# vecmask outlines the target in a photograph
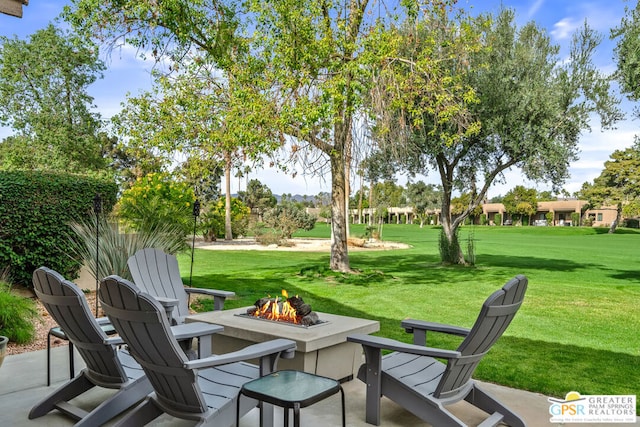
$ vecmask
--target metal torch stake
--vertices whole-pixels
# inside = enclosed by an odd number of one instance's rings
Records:
[[[195,237],[197,229],[197,219],[200,214],[200,204],[199,200],[195,200],[193,207],[194,224],[192,244],[191,257],[190,278],[189,282],[189,286],[192,287],[192,275],[194,260]]]
[[[99,264],[99,218],[102,208],[102,201],[100,193],[97,193],[93,200],[93,207],[96,218],[96,248],[95,271],[96,286],[95,303],[95,314],[98,318],[98,296],[99,278],[98,274]]]

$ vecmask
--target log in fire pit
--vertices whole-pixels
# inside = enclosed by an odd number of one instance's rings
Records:
[[[326,322],[319,319],[318,314],[312,310],[310,305],[305,303],[303,299],[297,295],[293,297],[289,297],[286,290],[282,290],[282,298],[278,297],[274,298],[268,297],[261,298],[254,303],[254,306],[247,309],[246,316],[266,320],[307,327],[321,324]]]

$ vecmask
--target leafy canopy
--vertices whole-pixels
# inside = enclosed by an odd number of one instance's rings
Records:
[[[411,76],[418,63],[414,58],[439,54],[440,67],[425,68],[443,81],[440,89],[454,95],[421,94],[421,86],[400,86],[392,92],[384,91],[389,84],[381,85],[380,93],[394,95],[381,99],[377,109],[379,117],[390,117],[397,126],[380,127],[384,152],[394,156],[401,169],[414,173],[427,174],[432,167],[439,173],[443,190],[442,211],[444,238],[448,239],[446,254],[455,256],[447,262],[464,263],[463,251],[455,249],[456,230],[482,201],[491,184],[503,178],[503,172],[517,166],[528,179],[549,181],[557,188],[568,177],[568,164],[577,157],[580,132],[590,127],[592,115],[599,114],[603,128],[607,128],[622,116],[610,88],[610,78],[597,70],[591,58],[602,37],[585,25],[574,34],[570,49],[570,59],[562,62],[558,55],[558,46],[552,45],[548,35],[533,22],[518,28],[513,10],[504,9],[497,17],[481,16],[475,18],[445,13],[436,8],[425,22],[425,32],[407,31],[400,42],[411,55],[393,61],[397,65],[389,77],[392,82],[411,82]],[[452,194],[456,190],[473,195],[470,202],[459,216],[451,218]],[[431,43],[433,33],[440,36],[440,42]],[[434,51],[432,46],[444,46]]]
[[[137,231],[151,232],[168,224],[173,224],[177,226],[177,232],[185,236],[192,230],[193,219],[192,215],[195,198],[193,189],[184,183],[174,181],[169,175],[161,173],[152,173],[138,179],[129,189],[124,191],[117,207],[117,213],[119,217],[126,221],[127,225]]]
[[[88,87],[101,77],[105,66],[98,58],[98,51],[96,47],[64,33],[52,25],[30,35],[28,40],[0,36],[0,124],[9,126],[17,132],[15,136],[4,141],[0,148],[0,162],[7,168],[22,168],[48,170],[60,170],[80,172],[103,169],[106,165],[102,156],[102,142],[98,133],[101,125],[99,113],[91,112],[93,99],[88,92]]]

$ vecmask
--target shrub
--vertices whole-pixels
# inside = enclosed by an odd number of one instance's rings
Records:
[[[365,230],[362,238],[369,239],[373,238],[373,234],[377,231],[377,227],[375,226],[370,225],[366,225]]]
[[[580,214],[576,212],[572,212],[571,215],[572,226],[579,226],[580,224]]]
[[[117,191],[115,182],[99,178],[52,172],[24,171],[0,171],[0,269],[11,265],[10,278],[13,283],[31,287],[33,270],[43,265],[58,271],[64,276],[72,279],[77,277],[81,265],[80,261],[69,256],[71,243],[68,237],[70,232],[69,223],[89,216],[93,210],[93,200],[97,193],[102,196],[102,210],[109,213],[115,203]]]
[[[0,279],[0,335],[8,337],[10,341],[20,344],[30,343],[34,338],[35,334],[35,328],[34,321],[39,318],[34,301],[30,299],[12,293],[9,284]]]
[[[476,256],[475,239],[473,231],[472,231],[468,234],[467,243],[467,262],[471,265],[475,265],[476,261]]]
[[[181,237],[188,235],[192,229],[193,221],[193,203],[195,199],[194,191],[188,184],[173,181],[169,175],[161,173],[152,173],[138,179],[129,189],[124,191],[117,207],[117,216],[124,220],[126,225],[136,231],[151,231],[157,228],[162,228],[179,226]]]
[[[553,219],[554,215],[552,212],[548,212],[545,214],[545,218],[547,222],[547,225],[552,226],[553,224]]]
[[[276,230],[264,228],[259,232],[255,234],[256,242],[264,246],[275,245],[282,246],[286,246],[286,239]]]
[[[457,250],[459,249],[458,236],[458,228],[456,231],[450,243],[449,241],[448,241],[445,234],[444,229],[441,228],[439,238],[439,250],[441,259],[445,264],[457,262],[457,258],[458,254]]]
[[[483,213],[483,214],[480,215],[480,225],[487,225],[488,223],[487,215]]]
[[[629,218],[624,220],[623,225],[624,227],[635,228],[640,228],[640,220],[636,218]]]
[[[266,211],[263,218],[266,226],[279,230],[284,238],[289,239],[296,230],[301,229],[308,231],[314,228],[317,219],[315,215],[309,214],[301,208],[294,205],[279,205]]]
[[[225,199],[221,198],[216,202],[206,205],[204,211],[201,217],[199,228],[206,242],[207,241],[214,241],[218,237],[225,237]],[[236,238],[247,233],[251,211],[249,207],[238,198],[231,198],[231,219],[232,237]]]
[[[494,224],[500,226],[498,225],[502,225],[502,215],[500,214],[495,214],[494,219]]]

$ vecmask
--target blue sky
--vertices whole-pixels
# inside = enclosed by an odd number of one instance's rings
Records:
[[[587,20],[590,26],[602,34],[604,38],[595,59],[596,65],[608,73],[614,70],[613,51],[614,44],[609,40],[609,30],[620,23],[626,5],[633,7],[635,3],[622,0],[601,0],[583,1],[561,0],[459,0],[458,5],[479,12],[498,12],[501,5],[515,9],[519,26],[532,20],[549,32],[553,42],[562,46],[561,55],[565,55],[572,32]],[[578,191],[583,182],[592,180],[599,175],[605,162],[614,150],[632,146],[638,123],[631,118],[632,104],[623,99],[622,106],[627,113],[627,119],[617,124],[617,129],[601,132],[598,120],[593,120],[591,133],[584,132],[580,140],[580,159],[571,165],[571,177],[563,187],[570,193]],[[90,89],[97,109],[105,119],[117,113],[127,93],[135,94],[151,85],[150,70],[153,64],[136,58],[135,51],[126,49],[112,54],[110,58],[103,57],[108,67],[103,79],[95,83]],[[23,39],[37,30],[44,27],[58,15],[67,1],[61,0],[31,0],[25,8],[22,19],[0,15],[0,35],[10,37],[16,35]],[[321,191],[330,192],[330,181],[297,175],[295,179],[273,169],[251,172],[250,179],[257,178],[278,194],[285,193],[314,195]],[[518,170],[507,173],[508,184],[504,185],[494,185],[489,192],[490,197],[505,193],[516,185],[523,185],[541,190],[550,190],[550,184],[526,182]],[[421,178],[426,182],[439,183],[434,174]],[[12,133],[10,129],[0,128],[0,139]],[[232,192],[238,191],[238,179],[232,181]],[[244,189],[245,179],[239,185]],[[399,182],[404,183],[404,178],[400,177]]]

